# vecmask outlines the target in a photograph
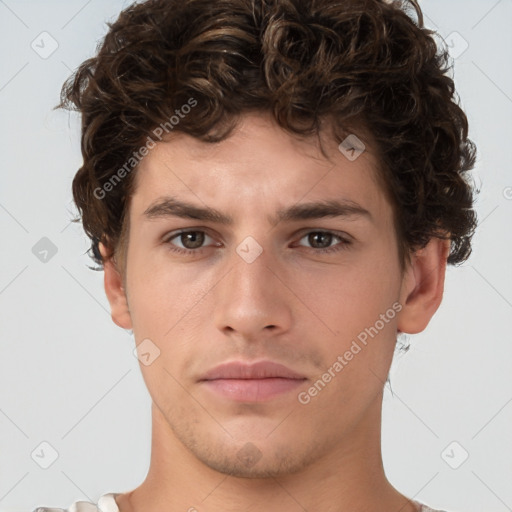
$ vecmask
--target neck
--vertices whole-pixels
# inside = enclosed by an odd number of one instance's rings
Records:
[[[404,512],[417,512],[417,506],[391,486],[385,476],[381,455],[381,415],[382,395],[376,403],[371,406],[357,425],[325,453],[321,453],[300,472],[261,478],[240,478],[218,472],[199,461],[175,436],[159,409],[153,403],[152,412],[152,451],[150,467],[145,481],[136,489],[126,494],[118,495],[116,499],[121,512],[141,512],[148,510],[159,512],[234,512],[242,510],[274,512],[291,512],[307,510],[319,510],[333,512],[366,512],[386,509]]]

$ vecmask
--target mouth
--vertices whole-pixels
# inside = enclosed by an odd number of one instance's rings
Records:
[[[209,390],[235,401],[242,402],[262,402],[291,391],[300,386],[306,379],[268,378],[264,379],[219,379],[203,381]]]
[[[305,382],[307,378],[283,365],[269,361],[261,361],[254,364],[239,362],[226,363],[216,367],[205,374],[199,381],[207,389],[211,392],[237,402],[262,402],[293,391]]]

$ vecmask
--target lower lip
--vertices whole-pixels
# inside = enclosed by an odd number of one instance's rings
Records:
[[[263,379],[219,379],[202,381],[208,388],[215,392],[233,400],[243,402],[262,402],[296,389],[303,384],[306,379],[272,378],[267,378]]]

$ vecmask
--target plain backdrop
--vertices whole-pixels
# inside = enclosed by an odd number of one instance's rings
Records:
[[[106,24],[130,3],[119,0],[50,0],[44,1],[0,0],[0,230],[0,512],[28,512],[41,505],[66,508],[77,499],[96,501],[104,492],[124,492],[137,486],[147,473],[150,451],[150,399],[141,376],[131,334],[112,323],[102,281],[103,273],[89,270],[88,241],[79,224],[69,223],[75,212],[71,198],[71,180],[81,163],[78,117],[54,110],[62,83],[83,60],[92,55],[107,29]],[[474,180],[481,189],[477,203],[479,222],[472,256],[463,266],[448,269],[443,303],[426,330],[409,338],[410,351],[396,358],[385,394],[382,437],[385,468],[390,481],[407,496],[451,512],[503,512],[512,510],[512,277],[511,264],[512,236],[512,31],[512,0],[425,0],[421,2],[427,26],[436,30],[452,49],[456,87],[470,124],[470,136],[479,148]]]

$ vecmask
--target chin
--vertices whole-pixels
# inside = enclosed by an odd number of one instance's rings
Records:
[[[312,446],[310,450],[304,450],[304,444],[301,452],[297,452],[297,445],[288,446],[280,442],[270,443],[268,437],[266,439],[236,443],[236,446],[225,442],[216,444],[206,440],[202,443],[196,443],[188,447],[195,457],[208,467],[220,473],[240,478],[263,479],[273,478],[296,473],[312,464],[319,454],[317,448]]]

